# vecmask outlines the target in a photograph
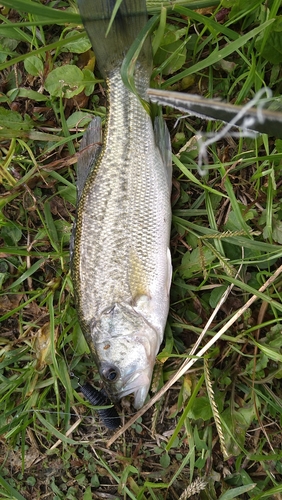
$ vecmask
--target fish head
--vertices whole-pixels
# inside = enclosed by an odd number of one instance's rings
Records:
[[[137,410],[142,407],[149,391],[155,359],[160,345],[160,336],[156,329],[151,326],[141,314],[128,304],[122,304],[118,303],[104,310],[97,321],[92,325],[91,334],[95,351],[94,353],[98,368],[106,390],[113,401],[117,400],[129,394],[134,393],[134,406]]]

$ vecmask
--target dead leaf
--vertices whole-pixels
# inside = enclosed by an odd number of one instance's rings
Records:
[[[39,329],[37,333],[34,347],[36,352],[37,361],[36,370],[41,371],[46,365],[52,364],[51,349],[51,340],[50,327],[50,323],[47,323]],[[58,334],[58,327],[55,330],[55,343],[57,342]]]
[[[23,296],[23,294],[13,294],[9,295],[4,295],[0,297],[0,313],[4,313],[12,310],[16,308],[19,304]]]

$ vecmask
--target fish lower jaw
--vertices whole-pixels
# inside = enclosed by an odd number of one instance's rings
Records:
[[[151,375],[149,375],[143,371],[136,374],[132,379],[127,382],[129,383],[124,384],[124,388],[120,389],[117,393],[111,395],[115,400],[119,400],[122,398],[131,394],[134,394],[134,408],[138,410],[143,406],[149,390],[151,382]]]

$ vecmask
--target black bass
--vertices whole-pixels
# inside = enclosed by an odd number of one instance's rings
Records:
[[[78,200],[72,259],[72,273],[78,317],[84,334],[90,347],[109,396],[114,400],[134,392],[134,405],[137,410],[144,404],[150,385],[155,359],[162,341],[168,312],[171,277],[171,258],[169,248],[171,217],[170,195],[171,189],[171,163],[169,135],[164,123],[159,118],[155,125],[137,97],[125,87],[121,79],[120,70],[125,54],[147,21],[145,0],[123,0],[108,34],[105,36],[116,0],[78,0],[79,10],[85,27],[93,46],[99,69],[106,81],[108,100],[107,122],[101,149],[101,135],[99,118],[93,120],[83,139],[81,158],[78,164]],[[152,63],[150,44],[147,40],[140,54],[135,71],[135,84],[141,98],[148,100],[146,92],[149,85]]]

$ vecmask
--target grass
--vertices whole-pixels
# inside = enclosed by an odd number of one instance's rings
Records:
[[[165,340],[156,365],[151,394],[156,393],[190,361],[190,350],[206,326],[206,332],[196,353],[218,334],[219,338],[193,366],[143,414],[107,449],[110,433],[104,429],[90,405],[83,401],[71,371],[83,381],[92,380],[99,386],[99,379],[77,321],[69,268],[69,240],[75,213],[75,162],[80,140],[93,114],[105,117],[104,86],[79,19],[75,2],[66,0],[45,6],[35,1],[5,0],[0,14],[1,128],[0,304],[0,493],[2,499],[91,499],[105,493],[113,498],[130,498],[136,500],[185,499],[191,497],[207,499],[280,499],[282,492],[282,392],[281,307],[282,203],[281,141],[263,134],[255,138],[228,136],[207,148],[208,161],[203,176],[199,174],[196,136],[215,133],[222,124],[185,116],[169,107],[163,111],[171,133],[174,156],[171,247],[174,269],[170,311]],[[199,2],[178,2],[173,10],[160,9],[160,3],[148,2],[149,13],[158,16],[152,35],[154,62],[152,85],[223,99],[236,104],[244,104],[265,86],[272,89],[274,103],[281,102],[280,1],[203,1]],[[126,422],[134,414],[127,400],[121,411]]]

